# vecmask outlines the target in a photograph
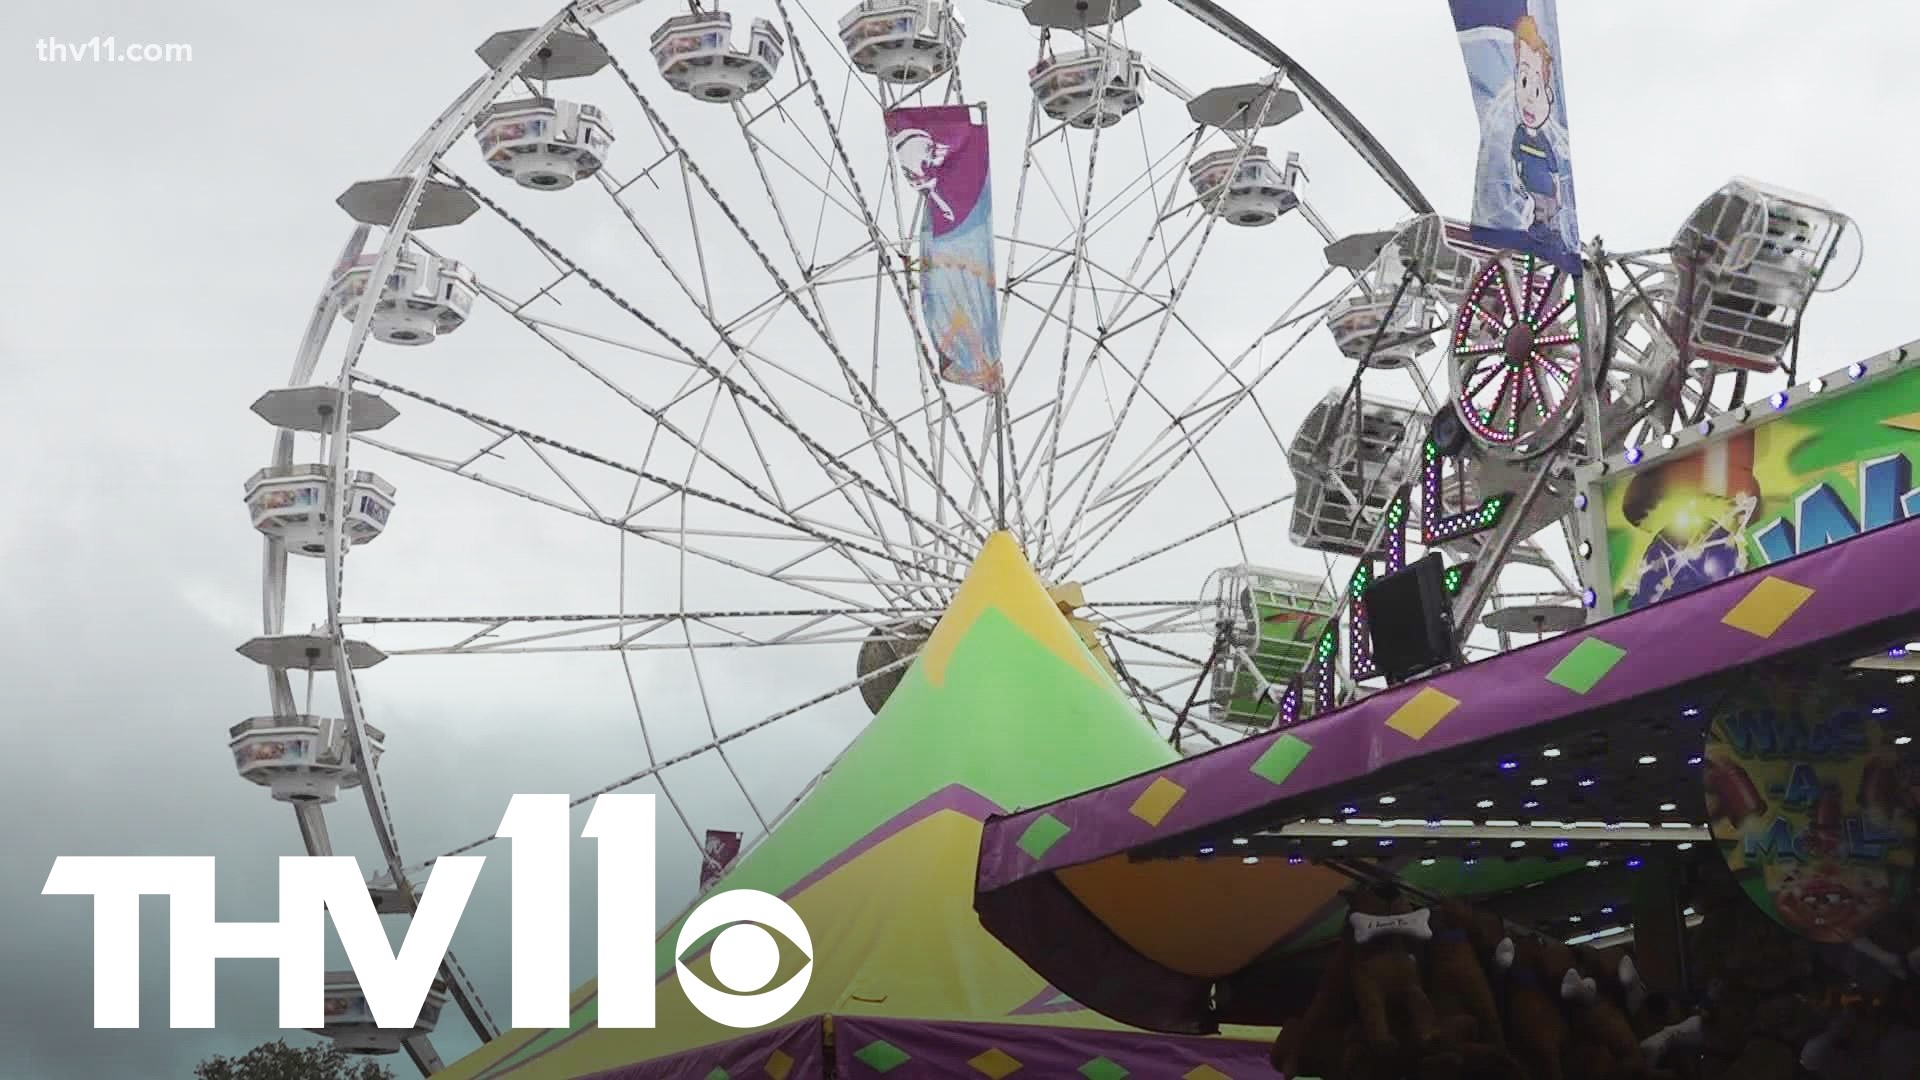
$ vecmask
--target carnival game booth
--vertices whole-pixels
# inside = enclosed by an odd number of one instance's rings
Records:
[[[1920,522],[1903,520],[1703,585],[1553,639],[1366,697],[1339,710],[1048,805],[992,819],[983,833],[975,905],[985,928],[1065,994],[1121,1022],[1158,1032],[1206,1033],[1223,1024],[1293,1024],[1295,1044],[1318,1050],[1396,1040],[1404,1046],[1488,1041],[1469,1019],[1448,1027],[1474,994],[1435,986],[1442,951],[1459,942],[1499,1003],[1490,1023],[1504,1026],[1511,1070],[1483,1075],[1562,1075],[1534,1062],[1579,1053],[1587,1075],[1629,1075],[1668,1038],[1688,1048],[1662,1067],[1693,1061],[1700,1043],[1715,1043],[1723,1075],[1792,1077],[1795,1057],[1835,1055],[1854,1013],[1812,1011],[1806,989],[1883,994],[1920,979],[1913,902],[1905,897],[1914,857],[1916,687],[1902,654],[1920,635]],[[1772,1040],[1772,1065],[1741,1059],[1751,1032],[1790,1026],[1744,991],[1738,963],[1780,947],[1774,975],[1807,969],[1789,1004],[1767,1006],[1806,1030]],[[1414,1076],[1324,1057],[1305,1075]],[[1546,988],[1547,1019],[1525,1019],[1522,987]],[[1563,945],[1631,943],[1634,956],[1569,953]],[[1611,1000],[1632,1030],[1611,1032],[1593,1014]],[[1751,898],[1689,933],[1734,888]],[[1415,955],[1430,995],[1392,970]],[[1738,1021],[1711,1006],[1714,999],[1746,1003]],[[1547,1030],[1563,1032],[1550,1047],[1519,1045]],[[1402,959],[1387,964],[1378,952],[1397,939]]]

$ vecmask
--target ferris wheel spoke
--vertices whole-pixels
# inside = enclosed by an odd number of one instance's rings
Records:
[[[950,433],[958,447],[968,476],[983,484],[982,460],[974,454],[957,419],[946,381],[939,376],[939,366],[914,306],[909,285],[903,281],[890,260],[883,260],[881,265],[910,330],[921,365],[920,385],[924,402],[929,387],[940,401],[942,416],[934,446],[935,465],[921,464],[923,471],[937,478],[933,489],[975,536],[984,538],[986,530],[963,509],[945,484],[940,483],[944,458],[951,448],[945,436]],[[884,233],[870,209],[838,127],[828,109],[790,13],[783,0],[775,2],[793,49],[799,79],[808,87],[817,112],[861,212],[865,228],[876,245],[885,245]],[[889,168],[886,174],[896,210],[902,207],[897,170]],[[904,434],[897,445],[910,456],[919,459]],[[872,403],[885,416],[876,397]]]
[[[752,252],[764,270],[840,367],[843,375],[865,400],[867,405],[889,423],[886,411],[872,391],[859,377],[824,325],[810,308],[799,300],[796,292],[710,181],[705,172],[685,150],[650,100],[638,87],[624,67],[609,52],[609,65],[641,107],[657,135],[677,153],[688,175],[700,185],[709,199],[723,214]],[[847,177],[864,217],[866,204],[849,166]],[[902,501],[890,495],[881,495],[904,514],[912,515]],[[977,522],[964,521],[976,539],[984,538],[985,532]],[[918,458],[918,453],[909,441],[901,440],[897,445],[910,456]],[[819,95],[817,85],[812,85],[812,96],[826,118],[824,101]],[[877,241],[881,235],[868,216],[871,236]],[[829,120],[829,130],[837,149],[840,145],[837,132],[833,132]],[[804,63],[803,57],[795,41],[795,57]],[[938,491],[950,504],[954,500],[950,493]],[[798,428],[788,425],[795,434],[805,440]],[[803,68],[803,82],[812,83]],[[934,471],[922,462],[923,471]]]
[[[1095,124],[1091,133],[1083,182],[1073,164],[1072,142],[1062,132],[1059,142],[1068,159],[1075,209],[1069,212],[1073,230],[1070,262],[1066,270],[1068,285],[1077,284],[1084,273],[1099,161],[1099,153],[1106,126]],[[1042,561],[1049,540],[1059,442],[1065,426],[1064,412],[1071,405],[1062,405],[1062,412],[1049,426],[1040,512],[1032,542],[1034,558]],[[1054,401],[1066,401],[1067,374],[1073,351],[1073,333],[1081,293],[1069,287],[1065,324],[1069,332],[1063,336],[1055,386]],[[1111,76],[1112,50],[1101,50],[1094,86],[1105,86]],[[1087,369],[1096,366],[1092,359],[1099,349],[1101,339],[1097,336],[1088,351]],[[1098,325],[1105,326],[1096,294],[1092,301]],[[1041,49],[1048,48],[1052,31],[1042,30]],[[1109,0],[1109,21],[1117,7],[1118,0]],[[1054,189],[1042,169],[1042,180],[1050,192]],[[1036,99],[1029,107],[1036,112],[1041,106]]]
[[[574,350],[567,347],[533,317],[521,312],[515,315],[547,344],[630,404],[649,416],[659,428],[667,431],[699,459],[717,468],[754,495],[763,504],[788,517],[795,517],[795,513],[781,496],[764,452],[759,450],[759,437],[736,396],[730,397],[758,456],[772,491],[763,490],[728,462],[711,453],[702,441],[675,425],[667,416],[669,408],[653,408],[621,386]],[[864,514],[858,505],[850,502],[857,515],[862,517],[870,531],[879,532],[870,502]],[[537,445],[527,442],[528,448],[543,458],[548,466],[579,496],[579,491],[547,460]],[[509,437],[482,423],[482,429],[496,431],[498,441],[481,453],[489,452]],[[485,293],[497,306],[504,306],[497,293]],[[592,518],[606,517],[588,504]],[[482,455],[477,454],[469,457],[462,465],[472,464]],[[849,485],[844,481],[835,488],[843,491]]]
[[[1131,487],[1158,463],[1186,448],[1190,451],[1206,435],[1223,423],[1242,402],[1254,400],[1264,419],[1265,413],[1254,395],[1255,389],[1299,346],[1314,327],[1312,322],[1302,326],[1291,343],[1250,379],[1240,377],[1236,371],[1257,349],[1265,337],[1299,321],[1283,317],[1231,362],[1223,362],[1209,350],[1205,353],[1221,366],[1221,371],[1185,408],[1169,414],[1169,423],[1092,502],[1096,506],[1111,502],[1122,486]],[[1224,383],[1232,383],[1234,388],[1211,400],[1207,398]],[[1178,466],[1178,458],[1168,467]]]
[[[1555,322],[1572,306],[1574,294],[1570,291],[1563,303],[1550,314],[1541,315],[1541,309],[1554,295],[1563,278],[1564,272],[1558,265],[1553,265],[1545,282],[1529,300],[1524,310],[1527,317],[1536,325],[1550,325]],[[1533,280],[1533,275],[1529,274],[1529,288]]]
[[[823,455],[825,451],[815,451],[810,448],[809,452],[826,475],[831,479],[837,470],[843,474],[828,493],[840,495],[840,500],[861,522],[866,531],[860,535],[864,538],[869,538],[896,554],[893,541],[889,536],[885,524],[885,517],[875,504],[872,492],[868,490],[851,491],[850,468],[845,465],[846,455]],[[772,325],[770,319],[758,329],[735,361],[759,390],[779,405],[772,389],[746,362],[747,355],[759,355],[752,350],[762,332]],[[906,498],[904,484],[897,470],[886,474],[894,482],[903,502]],[[734,397],[736,409],[751,438],[753,428]],[[771,483],[773,469],[765,454],[761,452],[760,461]],[[848,559],[850,563],[863,574],[870,574],[868,570],[856,560]],[[703,447],[706,443],[707,428],[703,428],[699,442]],[[908,525],[911,530],[913,522],[909,516]],[[886,464],[883,458],[881,464],[884,473]],[[797,518],[797,510],[788,512]],[[809,500],[808,505],[820,500]],[[755,447],[760,444],[754,439]]]
[[[452,640],[417,646],[382,646],[388,657],[484,654],[511,655],[569,652],[648,651],[676,650],[687,647],[675,642],[649,641],[650,637],[682,620],[712,629],[720,638],[693,642],[692,648],[715,649],[790,645],[861,644],[893,622],[910,618],[935,618],[941,613],[939,607],[871,607],[861,608],[806,608],[517,615],[385,616],[344,616],[346,625],[442,629],[460,635]],[[580,641],[594,636],[606,641]]]
[[[1537,414],[1543,419],[1549,416],[1557,408],[1563,399],[1556,393],[1554,397],[1549,398],[1550,381],[1541,379],[1538,372],[1547,367],[1540,359],[1537,353],[1523,367],[1523,373],[1529,398],[1534,402]]]
[[[881,435],[892,435],[895,466],[896,491],[904,503],[910,501],[909,489],[904,482],[905,459],[911,458],[915,465],[931,470],[925,476],[935,490],[946,490],[941,472],[951,449],[940,427],[929,425],[929,442],[933,460],[930,467],[917,455],[913,454],[902,425],[892,420],[879,406],[878,394],[855,374],[850,364],[841,365],[852,396],[870,403],[871,410],[861,409],[872,443],[877,447]],[[915,318],[910,299],[890,260],[883,255],[877,260],[880,277],[892,282],[896,301],[916,340],[916,346],[923,359],[923,368],[932,368],[934,361]],[[768,186],[770,202],[796,262],[802,259],[799,246],[756,148],[757,142],[743,125],[742,132],[763,182]],[[825,339],[838,350],[823,313],[827,310],[817,290],[810,282],[807,287],[815,313],[820,313]],[[977,477],[981,474],[962,435],[958,441],[967,463],[966,474]],[[877,248],[881,239],[878,224],[863,211],[862,222]],[[956,413],[943,385],[938,390],[947,419],[956,420]],[[880,333],[875,333],[874,386],[878,386]],[[934,522],[939,525],[945,517],[946,504],[936,500]],[[880,322],[879,299],[880,287],[877,279],[875,322]],[[970,512],[955,505],[962,517],[971,520]],[[919,375],[925,397],[926,374]],[[917,529],[917,523],[909,522],[909,529]]]
[[[1505,332],[1506,323],[1499,317],[1488,312],[1478,302],[1469,302],[1468,306],[1475,318],[1484,323],[1497,334]]]
[[[1096,502],[1103,501],[1122,485],[1130,485],[1143,471],[1191,438],[1188,428],[1195,428],[1202,438],[1221,423],[1242,401],[1254,399],[1264,418],[1265,413],[1254,396],[1254,390],[1298,348],[1317,324],[1309,320],[1327,310],[1339,298],[1298,311],[1333,273],[1330,267],[1284,312],[1232,361],[1224,364],[1210,350],[1206,353],[1220,364],[1221,370],[1192,400],[1189,405],[1173,416],[1171,424],[1134,458]],[[1249,379],[1237,374],[1239,368],[1258,351],[1267,338],[1288,328],[1299,327],[1292,341]],[[1234,384],[1232,388],[1214,399],[1207,399],[1226,383]],[[1340,291],[1341,296],[1356,286],[1351,283]]]
[[[1188,544],[1277,507],[1291,502],[1295,495],[1290,492],[1254,506],[1246,511],[1231,514],[1177,539],[1136,555],[1130,556],[1107,568],[1078,578],[1082,585],[1086,586],[1176,550]]]
[[[1189,457],[1196,457],[1200,446],[1210,434],[1218,430],[1241,403],[1253,398],[1256,390],[1272,372],[1288,359],[1314,327],[1308,323],[1288,345],[1237,390],[1198,409],[1175,415],[1164,437],[1172,443],[1173,460],[1129,497],[1127,503],[1105,528],[1097,532],[1090,527],[1085,531],[1090,538],[1085,548],[1059,571],[1061,577],[1070,577],[1086,558],[1099,549],[1118,527]],[[1110,493],[1121,484],[1144,474],[1151,465],[1142,463],[1108,485]],[[1201,469],[1216,492],[1220,494],[1220,486],[1203,460],[1199,458]],[[1188,420],[1205,411],[1195,430],[1188,430]],[[1096,505],[1115,500],[1118,496],[1109,493],[1096,501]]]
[[[1504,261],[1496,262],[1495,267],[1497,287],[1494,294],[1501,300],[1502,310],[1499,325],[1503,327],[1510,326],[1521,321],[1522,313],[1530,308],[1525,294],[1526,282],[1530,277],[1531,261],[1529,257],[1528,276],[1518,279],[1509,271],[1508,264]]]
[[[867,682],[904,668],[917,657],[909,653],[854,680],[831,689],[683,752],[655,761],[646,768],[625,775],[598,788],[573,797],[569,801],[570,808],[578,808],[605,794],[610,794],[657,776],[674,766],[687,763],[849,692],[856,691]],[[500,838],[490,833],[440,853],[416,867],[416,872],[427,869],[442,858],[474,850]]]
[[[1089,239],[1098,237],[1121,220],[1119,215],[1143,199],[1154,195],[1157,188],[1151,168],[1095,213],[1086,233]],[[1006,243],[1052,252],[1052,258],[1040,261],[1018,276],[1009,273],[1009,286],[1020,284],[1072,258],[1071,243],[1075,235],[1071,230],[1057,240],[1042,242],[1022,238],[1016,234],[999,238]],[[1136,255],[1132,271],[1124,275],[1102,268],[1105,273],[1133,288],[1131,280],[1155,238],[1164,238],[1164,223],[1172,216],[1171,195],[1175,188],[1170,188],[1169,198],[1147,232],[1142,252]],[[1163,271],[1171,260],[1173,250],[1168,250],[1160,264],[1146,277],[1149,281]],[[1191,155],[1191,145],[1197,145],[1197,140],[1189,146],[1186,159],[1172,167],[1183,171]],[[1189,224],[1186,234],[1190,234],[1199,223]],[[1036,170],[1045,178],[1045,170],[1036,166]]]
[[[920,567],[897,555],[850,537],[826,531],[832,525],[789,517],[784,518],[749,506],[734,500],[583,450],[437,400],[372,376],[357,376],[355,381],[417,400],[473,422],[484,428],[530,444],[552,448],[583,462],[595,464],[654,486],[667,495],[677,495],[729,510],[815,540],[881,560],[909,576]],[[631,531],[638,529],[631,522],[599,514],[584,506],[577,507],[473,472],[467,469],[480,455],[458,462],[417,452],[365,435],[355,435],[355,440],[494,488],[591,520]]]
[[[547,241],[500,208],[498,204],[454,174],[443,171],[450,181],[468,191],[483,205],[493,209],[532,242],[563,263],[591,287],[683,353],[689,360],[722,386],[774,420],[820,460],[833,460],[828,452],[775,405],[763,400],[692,349],[658,322],[630,303]],[[915,513],[893,495],[843,462],[835,461],[836,466],[847,471],[862,489],[886,502],[903,514],[913,517]],[[985,534],[975,523],[970,526],[981,538]],[[964,557],[967,553],[963,547],[959,553]]]
[[[1141,393],[1167,331],[1176,320],[1176,306],[1170,299],[1164,308],[1137,372],[1129,372],[1133,377],[1127,392],[1098,452],[1079,502],[1068,522],[1078,521],[1086,508],[1088,499],[1137,399]],[[1220,216],[1209,213],[1185,270],[1170,290],[1170,298],[1185,295]],[[1150,398],[1171,420],[1175,414],[1150,393]],[[1141,247],[1135,262],[1135,269],[1152,245],[1150,240]],[[1097,346],[1089,355],[1089,367],[1100,350]],[[1242,159],[1235,159],[1236,170],[1249,147],[1242,147]],[[1063,546],[1069,537],[1062,536]],[[1217,364],[1220,357],[1212,356]]]

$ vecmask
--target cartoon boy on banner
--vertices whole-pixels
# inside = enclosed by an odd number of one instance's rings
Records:
[[[1580,272],[1570,153],[1554,0],[1450,0],[1480,124],[1480,149],[1471,222],[1473,240],[1491,246],[1529,252],[1558,265],[1572,275]]]
[[[1522,15],[1513,28],[1515,67],[1513,89],[1517,121],[1512,145],[1513,161],[1521,186],[1531,197],[1533,223],[1528,233],[1537,243],[1550,244],[1557,233],[1557,214],[1559,202],[1560,163],[1547,130],[1555,104],[1552,51],[1531,15]]]

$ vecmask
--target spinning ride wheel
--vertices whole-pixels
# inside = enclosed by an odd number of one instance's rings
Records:
[[[1508,458],[1530,459],[1554,450],[1580,419],[1580,388],[1587,379],[1572,278],[1559,267],[1526,254],[1503,252],[1489,260],[1467,290],[1454,320],[1449,371],[1453,400],[1461,420],[1481,451]]]
[[[1675,274],[1669,265],[1626,265],[1627,283],[1612,290],[1598,308],[1594,323],[1605,327],[1606,370],[1600,387],[1604,453],[1652,444],[1662,436],[1740,406],[1745,400],[1749,372],[1698,357],[1684,361],[1672,329],[1678,292]]]

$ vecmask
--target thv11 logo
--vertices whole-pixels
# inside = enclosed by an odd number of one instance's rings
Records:
[[[324,928],[328,914],[376,1022],[383,1028],[409,1028],[419,1016],[486,857],[449,855],[438,860],[397,954],[392,949],[354,857],[292,856],[279,859],[279,922],[216,922],[214,857],[57,857],[42,894],[94,897],[94,1027],[139,1027],[139,896],[168,896],[170,1027],[213,1028],[215,960],[225,958],[278,959],[280,1026],[317,1029],[324,1025]],[[689,1003],[708,1018],[734,1028],[756,1028],[782,1018],[799,1003],[813,972],[812,942],[806,926],[792,907],[766,892],[734,890],[714,895],[686,915],[675,942],[676,977]],[[495,835],[511,842],[512,1027],[565,1028],[570,1022],[569,802],[566,795],[514,795]],[[598,1027],[651,1029],[655,1024],[655,796],[611,793],[597,798],[582,835],[598,842]],[[808,962],[783,985],[769,989],[781,952],[768,929],[785,934]],[[722,992],[690,972],[685,961],[692,946],[715,931],[708,961]]]

